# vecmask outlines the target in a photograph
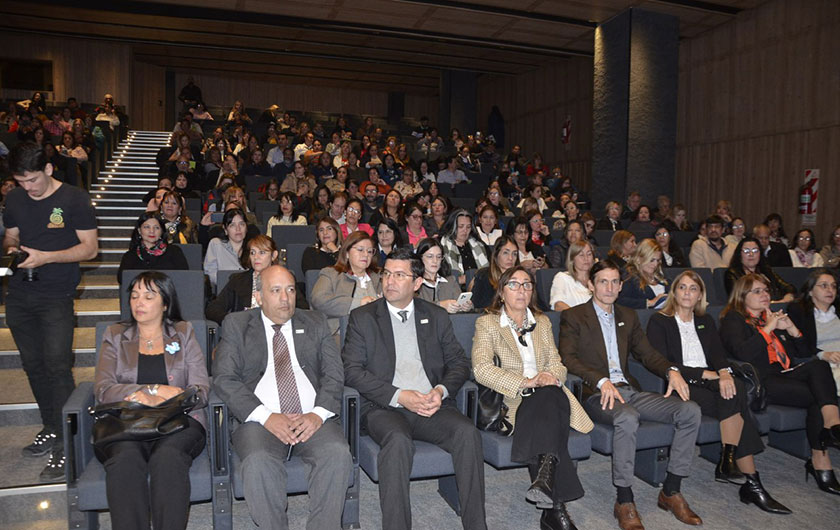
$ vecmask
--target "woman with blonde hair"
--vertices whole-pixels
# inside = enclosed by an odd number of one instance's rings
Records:
[[[662,253],[658,244],[652,239],[644,239],[636,248],[627,265],[627,274],[617,300],[618,304],[637,309],[658,308],[662,307],[667,296],[668,284],[663,272],[661,264],[662,258]]]
[[[772,498],[762,485],[755,467],[754,456],[764,448],[758,427],[747,400],[747,392],[741,380],[733,378],[733,364],[726,359],[725,350],[715,326],[714,318],[706,313],[706,288],[700,276],[692,270],[686,270],[677,276],[663,309],[651,316],[647,328],[647,335],[651,345],[678,367],[690,386],[691,399],[700,405],[703,414],[718,418],[722,444],[720,459],[715,470],[715,481],[741,484],[739,495],[742,502],[751,503],[770,513],[787,514],[791,511]]]

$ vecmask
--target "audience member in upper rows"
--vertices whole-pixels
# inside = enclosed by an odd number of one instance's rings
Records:
[[[118,283],[122,281],[122,271],[127,270],[187,270],[189,266],[183,253],[177,245],[169,245],[166,240],[164,222],[157,212],[144,212],[137,220],[128,249],[122,256],[117,273]]]
[[[657,243],[652,239],[643,239],[636,247],[626,266],[626,277],[623,281],[622,288],[618,297],[617,304],[636,309],[659,309],[663,307],[668,293],[668,283],[664,276],[661,265],[661,251]]]
[[[227,314],[252,308],[258,306],[256,295],[258,282],[261,272],[270,266],[277,263],[279,254],[273,239],[263,235],[257,235],[249,240],[246,245],[248,267],[245,271],[236,273],[231,275],[226,285],[221,289],[216,297],[208,303],[205,311],[207,318],[221,324]]]
[[[840,225],[836,225],[829,235],[827,244],[822,247],[820,254],[826,267],[837,267],[840,262]]]
[[[792,266],[791,257],[786,243],[773,241],[770,228],[765,224],[755,225],[752,232],[752,236],[759,242],[762,254],[766,259],[769,266],[774,267],[788,267]]]
[[[235,207],[225,211],[221,224],[225,235],[212,238],[209,242],[205,255],[203,268],[205,273],[209,278],[211,284],[215,289],[218,270],[231,270],[240,271],[246,269],[242,266],[244,245],[247,234],[247,223],[245,213],[240,209]]]
[[[198,243],[198,232],[197,225],[186,213],[185,199],[178,191],[168,190],[162,197],[158,211],[158,213],[164,223],[164,238],[168,244],[194,244]]]
[[[745,237],[735,248],[730,265],[725,274],[724,281],[727,293],[731,293],[736,282],[739,278],[747,274],[759,274],[766,278],[771,295],[772,303],[793,301],[796,289],[774,272],[767,259],[761,251],[758,240],[753,237]]]
[[[528,222],[527,217],[519,216],[510,221],[506,227],[505,232],[514,242],[517,247],[518,257],[518,262],[527,270],[535,274],[538,269],[547,267],[547,261],[543,247],[534,242],[532,236],[532,224]]]
[[[803,228],[798,231],[791,242],[789,251],[791,262],[794,267],[821,267],[824,265],[823,258],[817,250],[815,238],[813,231],[807,228]]]
[[[730,233],[725,236],[724,239],[727,245],[736,246],[746,235],[746,224],[743,218],[737,216],[732,219],[730,226]]]
[[[337,261],[339,250],[343,241],[341,230],[338,223],[330,217],[325,217],[316,222],[316,241],[314,245],[306,248],[303,254],[301,264],[301,269],[305,273],[310,270],[318,270],[335,265]]]
[[[429,237],[423,225],[426,218],[422,207],[416,202],[408,202],[403,210],[403,213],[405,221],[405,225],[402,229],[404,243],[408,244],[416,248],[421,241]]]
[[[372,226],[376,249],[377,263],[379,267],[383,267],[388,255],[395,249],[403,246],[402,232],[397,222],[392,219],[389,218],[385,219],[380,219],[376,224]]]
[[[312,289],[310,304],[312,308],[327,315],[331,332],[336,333],[339,326],[339,318],[350,314],[351,310],[376,300],[381,294],[378,262],[373,238],[365,231],[355,231],[343,241],[335,266],[321,269],[318,279]]]
[[[622,207],[617,201],[609,201],[605,207],[605,215],[603,218],[599,219],[596,225],[596,229],[603,230],[609,230],[614,231],[621,230]]]
[[[294,194],[290,192],[282,192],[279,197],[277,213],[268,220],[266,229],[266,233],[270,235],[274,226],[306,225],[307,221],[306,217],[300,214],[297,209],[297,205],[298,197]]]
[[[465,210],[459,208],[450,213],[441,231],[440,241],[444,252],[444,258],[448,263],[453,273],[458,272],[458,283],[465,286],[465,272],[469,269],[478,269],[489,265],[487,250],[475,232],[471,214]]]
[[[664,226],[659,226],[654,233],[654,238],[662,254],[662,266],[668,268],[672,267],[677,268],[683,268],[689,266],[681,249],[672,238],[669,230]]]
[[[618,230],[613,235],[610,242],[610,249],[606,257],[611,261],[616,264],[623,275],[627,264],[636,248],[637,244],[635,235],[628,231],[624,230]]]
[[[468,286],[468,291],[472,292],[471,300],[475,308],[479,310],[486,308],[490,305],[499,285],[499,279],[503,273],[512,267],[520,265],[517,243],[512,236],[504,235],[497,240],[490,253],[490,262],[488,266],[477,270],[472,282]]]
[[[399,191],[390,188],[386,193],[381,206],[371,214],[369,221],[370,225],[375,225],[384,219],[390,219],[394,221],[399,225],[403,225],[402,212],[402,197]]]
[[[474,306],[470,299],[459,303],[459,297],[462,292],[458,282],[452,274],[449,264],[444,258],[444,251],[439,241],[432,238],[427,238],[420,241],[415,252],[424,265],[423,281],[417,291],[417,297],[438,304],[450,313],[454,313],[471,310]]]
[[[723,233],[725,226],[725,222],[723,218],[718,215],[712,215],[705,220],[706,234],[706,239],[699,238],[692,243],[689,257],[690,265],[694,268],[728,268],[735,249],[735,245],[729,244],[723,239]]]
[[[591,292],[589,288],[589,272],[596,261],[594,249],[588,241],[580,239],[570,244],[565,261],[565,271],[558,272],[553,279],[550,292],[549,307],[556,311],[562,311],[586,302],[591,298]]]
[[[503,232],[499,226],[498,215],[497,209],[488,203],[482,207],[478,213],[478,219],[476,225],[476,232],[479,238],[488,248],[492,248],[498,238],[502,236]]]
[[[840,489],[827,451],[829,447],[840,447],[840,414],[837,403],[837,389],[829,364],[819,359],[797,364],[798,359],[811,355],[802,332],[783,311],[773,312],[770,308],[771,299],[770,286],[761,274],[748,274],[739,278],[734,287],[728,303],[721,314],[721,338],[729,356],[751,363],[755,368],[766,390],[768,403],[806,409],[806,433],[812,456],[805,464],[806,473],[813,476],[820,489],[840,496]]]

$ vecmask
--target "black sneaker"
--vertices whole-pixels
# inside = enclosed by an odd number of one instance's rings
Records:
[[[54,450],[50,455],[50,458],[48,464],[40,474],[38,479],[42,482],[46,482],[50,483],[61,482],[65,481],[65,470],[64,466],[65,462],[64,452],[63,448]]]
[[[28,457],[38,457],[46,455],[52,451],[57,439],[56,434],[45,428],[38,433],[32,443],[22,449],[23,456]]]

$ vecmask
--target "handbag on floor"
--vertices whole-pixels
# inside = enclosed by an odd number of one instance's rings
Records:
[[[766,409],[767,403],[766,388],[762,383],[753,365],[748,362],[730,361],[733,373],[733,375],[743,382],[747,393],[747,401],[752,412],[762,412]]]
[[[93,435],[94,448],[100,448],[114,442],[123,441],[151,441],[182,430],[188,426],[188,414],[199,403],[198,388],[189,386],[184,392],[167,400],[156,406],[150,406],[134,402],[122,401],[97,405],[90,412],[94,418]]]

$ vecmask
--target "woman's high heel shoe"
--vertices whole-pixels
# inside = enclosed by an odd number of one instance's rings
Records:
[[[840,495],[840,486],[833,470],[816,470],[813,465],[812,460],[808,459],[805,464],[806,476],[806,483],[807,483],[809,475],[813,476],[819,488],[824,491],[836,495]]]
[[[819,434],[819,442],[824,450],[828,447],[834,447],[840,449],[840,425],[835,425],[829,428],[823,428]]]

